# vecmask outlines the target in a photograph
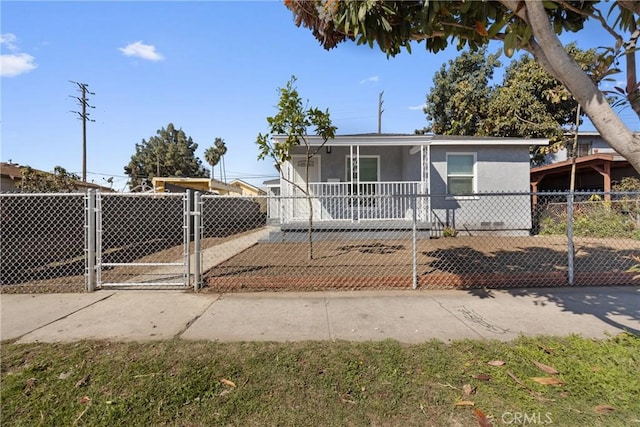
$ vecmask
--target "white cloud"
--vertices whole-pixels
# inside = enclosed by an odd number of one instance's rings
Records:
[[[7,49],[11,50],[15,50],[18,48],[17,47],[14,42],[18,39],[17,38],[14,34],[10,33],[0,34],[0,45],[4,45]]]
[[[379,76],[373,76],[369,77],[360,81],[360,84],[372,83],[376,83],[380,80]]]
[[[31,71],[38,67],[33,56],[26,53],[13,53],[11,54],[0,54],[0,76],[5,77],[14,77]],[[15,34],[9,33],[0,34],[0,45],[11,51],[15,51],[19,49],[16,44],[17,38]]]
[[[418,110],[422,111],[426,106],[426,104],[421,104],[419,105],[413,106],[409,106],[408,109],[411,110]]]
[[[164,60],[164,56],[156,51],[156,47],[153,45],[145,44],[141,41],[136,41],[138,42],[131,43],[124,47],[119,49],[124,55],[129,56],[137,57],[148,60],[153,61],[159,61]]]
[[[35,59],[33,56],[25,53],[19,53],[17,54],[6,54],[0,55],[0,76],[5,77],[13,77],[31,71],[38,66],[34,63]]]

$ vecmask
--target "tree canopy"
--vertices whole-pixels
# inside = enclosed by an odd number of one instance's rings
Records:
[[[455,59],[449,61],[434,75],[433,86],[427,95],[425,110],[428,125],[417,133],[431,132],[446,135],[471,135],[505,137],[549,138],[552,144],[542,147],[532,147],[532,163],[539,164],[549,150],[557,150],[563,146],[566,136],[575,125],[577,104],[556,79],[551,76],[528,54],[511,61],[505,69],[502,84],[489,85],[495,67],[500,65],[495,56],[487,55],[482,47],[476,52],[465,51]],[[595,50],[583,51],[571,44],[566,47],[573,58],[587,70],[594,63]]]
[[[489,84],[494,74],[494,69],[501,64],[494,55],[486,55],[486,49],[482,48],[476,52],[466,51],[456,58],[443,65],[433,78],[433,86],[427,96],[424,112],[426,113],[428,124],[423,131],[444,135],[476,135],[480,132],[480,128],[487,115],[487,110],[491,89]]]
[[[160,128],[155,136],[150,137],[148,141],[144,139],[135,146],[135,151],[128,165],[124,167],[124,171],[129,177],[129,184],[131,189],[135,188],[145,182],[150,183],[151,179],[155,177],[207,177],[208,173],[201,161],[195,154],[198,145],[180,129],[176,129],[173,124],[169,123],[166,128]]]
[[[330,49],[347,40],[373,47],[375,43],[389,56],[394,56],[404,49],[411,52],[413,42],[423,42],[427,51],[436,53],[446,48],[452,40],[460,50],[468,45],[473,51],[493,40],[501,42],[506,56],[511,57],[517,49],[529,52],[542,68],[565,86],[606,141],[640,172],[640,135],[635,133],[623,122],[610,104],[606,93],[598,87],[596,82],[618,71],[617,62],[624,62],[626,67],[625,84],[613,90],[619,105],[628,105],[640,116],[640,87],[636,73],[636,44],[640,34],[639,28],[640,2],[630,1],[603,2],[597,1],[526,1],[510,0],[488,1],[378,1],[344,2],[332,0],[286,0],[285,5],[293,11],[295,24],[309,28],[325,49]],[[558,36],[563,32],[582,32],[587,21],[601,26],[611,36],[610,47],[600,54],[592,73],[582,69],[566,51]]]
[[[78,190],[76,184],[81,179],[77,174],[66,171],[66,169],[60,166],[55,166],[53,173],[46,172],[26,166],[22,169],[21,191],[25,192],[34,193],[71,192]]]

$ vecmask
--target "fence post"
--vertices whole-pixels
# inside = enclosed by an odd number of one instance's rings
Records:
[[[417,202],[417,195],[413,193],[412,197],[413,201],[412,214],[412,265],[413,289],[417,289],[418,282],[417,261]]]
[[[574,193],[572,190],[567,197],[567,227],[568,249],[568,285],[571,286],[574,284],[574,268],[575,252],[573,238],[573,221],[574,199]]]
[[[184,208],[184,243],[184,256],[185,270],[186,278],[185,276],[186,283],[183,284],[188,287],[190,283],[191,273],[190,245],[191,241],[191,191],[187,190],[183,196]]]
[[[199,291],[201,283],[201,241],[200,239],[201,235],[202,215],[201,192],[195,192],[194,211],[192,212],[194,224],[194,291]]]
[[[87,234],[86,244],[87,244],[86,252],[87,262],[86,288],[88,292],[94,292],[96,287],[96,197],[95,190],[89,189],[87,192],[87,208],[86,216],[87,226],[86,230]]]

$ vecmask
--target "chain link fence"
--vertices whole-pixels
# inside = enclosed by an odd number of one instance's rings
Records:
[[[0,283],[2,292],[78,292],[85,289],[86,245],[86,198],[84,194],[0,194]]]
[[[180,193],[174,194],[170,193],[150,194],[135,193],[123,194],[97,194],[96,205],[96,234],[96,262],[97,284],[101,287],[175,287],[188,285],[188,279],[190,247],[188,243],[193,233],[193,229],[189,229],[189,215],[192,207],[186,194]]]
[[[640,251],[640,193],[489,193],[464,196],[404,194],[335,195],[307,197],[231,197],[164,193],[159,195],[115,194],[91,196],[62,194],[48,195],[0,195],[2,228],[0,282],[2,291],[43,292],[77,291],[111,286],[149,286],[167,284],[213,292],[272,290],[448,289],[551,286],[571,286],[635,284],[633,268],[640,263],[635,257]]]
[[[627,271],[637,263],[632,256],[640,250],[640,194],[630,193],[511,193],[488,193],[454,197],[447,195],[416,195],[314,196],[311,201],[304,197],[277,197],[268,200],[269,214],[266,228],[215,249],[220,256],[210,263],[203,257],[203,289],[218,292],[244,290],[275,290],[481,288],[582,285],[609,285],[634,284],[634,274]],[[401,207],[392,216],[388,206]],[[309,211],[313,212],[310,234]]]

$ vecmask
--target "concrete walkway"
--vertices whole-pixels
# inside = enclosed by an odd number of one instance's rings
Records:
[[[267,226],[221,243],[202,250],[201,263],[201,270],[205,271],[233,257],[262,240],[268,239],[270,233],[277,229],[275,227]],[[173,283],[177,286],[181,286],[185,269],[183,265],[185,258],[181,258],[171,261],[172,265],[160,266],[143,275],[135,276],[126,280],[126,283],[137,284],[141,284],[159,282],[167,284]],[[192,272],[195,264],[195,254],[192,253],[189,258]]]
[[[190,340],[253,341],[347,340],[353,341],[395,339],[401,342],[416,343],[435,338],[446,341],[464,338],[510,340],[520,335],[558,335],[579,334],[587,337],[602,338],[625,331],[640,334],[640,287],[593,287],[589,288],[542,288],[482,291],[367,291],[349,292],[198,294],[178,291],[139,291],[135,290],[101,291],[89,294],[1,295],[1,340],[17,339],[18,343],[41,342],[63,342],[91,339],[126,341],[145,341],[177,338]]]

